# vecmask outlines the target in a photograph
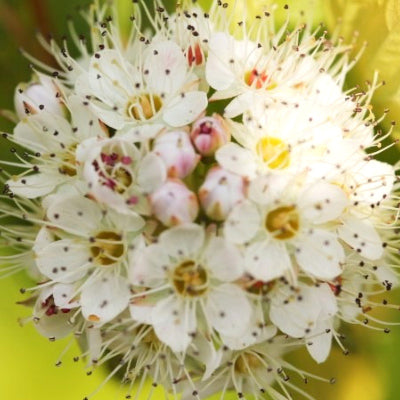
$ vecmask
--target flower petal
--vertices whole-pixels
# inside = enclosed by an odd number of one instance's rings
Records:
[[[343,240],[360,254],[361,256],[371,260],[377,260],[382,256],[384,249],[382,245],[382,241],[379,235],[370,221],[364,218],[363,219],[352,216],[347,216],[341,220],[343,224],[338,230],[338,233],[341,239]]]
[[[296,248],[295,257],[302,270],[319,279],[326,280],[332,279],[339,275],[342,271],[342,265],[345,259],[345,255],[343,247],[337,240],[335,235],[329,232],[317,229],[306,231],[298,240],[296,244]]]
[[[91,263],[89,260],[91,256],[88,246],[79,245],[72,240],[68,239],[54,241],[36,253],[36,263],[41,273],[56,282],[69,283],[79,280],[85,275]]]
[[[309,187],[308,186],[300,196],[298,204],[304,217],[315,224],[321,224],[335,219],[339,217],[348,203],[347,195],[338,186],[323,182],[319,182]]]
[[[230,241],[237,244],[242,244],[248,241],[254,237],[260,227],[261,221],[261,217],[255,205],[249,201],[245,200],[234,207],[227,219],[224,226],[224,236]]]
[[[168,229],[161,234],[159,241],[170,256],[180,259],[196,255],[200,250],[203,245],[205,238],[204,229],[198,225],[194,224],[185,224]]]
[[[205,93],[200,91],[192,91],[190,92],[183,93],[170,101],[164,109],[163,116],[164,121],[169,125],[173,127],[182,127],[194,121],[205,109],[208,103],[207,97]]]
[[[194,309],[191,309],[190,303],[182,301],[174,296],[171,296],[158,302],[153,311],[152,316],[154,330],[160,340],[172,348],[172,350],[176,352],[181,352],[185,351],[192,340],[192,335],[195,331],[196,327],[196,321]]]
[[[268,241],[266,240],[256,242],[246,249],[245,262],[246,271],[252,275],[256,279],[267,282],[282,276],[292,267],[292,264],[287,250],[285,245],[272,240]]]
[[[108,322],[114,318],[124,310],[128,306],[130,295],[129,285],[126,279],[120,276],[115,276],[110,273],[102,276],[95,280],[91,281],[89,285],[85,286],[82,291],[80,301],[84,318],[91,322],[101,324]]]
[[[213,237],[209,242],[205,254],[207,266],[212,272],[213,276],[222,281],[227,282],[233,281],[239,278],[244,272],[243,265],[243,256],[237,247],[227,242],[223,239],[218,237]]]
[[[250,303],[245,294],[240,288],[232,284],[223,284],[213,289],[209,294],[206,305],[206,310],[207,316],[213,327],[216,330],[221,334],[232,337],[241,337],[248,329],[252,314]]]
[[[47,216],[50,222],[55,224],[57,226],[61,226],[64,230],[73,232],[85,236],[96,230],[102,218],[102,213],[100,208],[92,201],[86,198],[77,196],[63,196],[55,196],[47,210]]]

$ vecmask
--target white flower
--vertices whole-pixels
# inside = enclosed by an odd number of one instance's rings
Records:
[[[157,244],[151,245],[141,251],[136,261],[130,267],[131,282],[138,287],[150,288],[147,296],[146,291],[140,292],[139,301],[131,307],[132,318],[137,320],[141,315],[147,315],[144,322],[152,324],[158,337],[175,351],[185,351],[197,329],[211,335],[214,330],[221,334],[233,337],[239,337],[247,331],[251,316],[251,307],[245,293],[232,282],[243,274],[242,257],[238,249],[221,238],[213,237],[206,240],[204,229],[194,223],[172,228],[162,233]],[[141,310],[142,306],[140,299],[144,300],[144,314]],[[157,293],[153,299],[151,293]],[[147,304],[154,304],[150,308]]]
[[[14,176],[6,182],[10,190],[15,194],[29,198],[35,198],[44,196],[54,191],[57,187],[67,183],[75,183],[80,177],[79,166],[76,159],[76,147],[82,141],[90,137],[103,137],[107,134],[97,119],[77,96],[70,96],[67,104],[72,118],[71,122],[57,113],[51,113],[45,110],[24,119],[16,126],[13,135],[9,139],[33,152],[31,161],[21,162],[20,167],[26,170],[20,174]]]
[[[120,129],[126,126],[158,122],[173,127],[181,127],[190,123],[198,117],[207,105],[207,95],[203,92],[196,90],[197,77],[190,72],[184,55],[179,47],[173,41],[160,41],[146,46],[134,65],[130,63],[116,50],[104,50],[97,53],[92,58],[87,77],[84,73],[81,79],[88,79],[88,87],[84,88],[84,95],[92,97],[91,102],[92,107],[101,120],[113,128]]]
[[[332,279],[341,273],[345,257],[344,249],[338,240],[337,234],[329,225],[339,218],[347,204],[347,198],[339,187],[323,182],[318,183],[296,190],[296,182],[290,182],[275,193],[270,193],[269,189],[279,177],[271,174],[252,182],[250,186],[249,200],[246,200],[234,207],[225,224],[224,233],[227,239],[235,243],[242,244],[247,243],[245,262],[246,270],[257,279],[269,281],[294,271],[292,256],[304,272],[320,279]]]
[[[149,214],[149,207],[146,195],[160,187],[166,178],[166,170],[161,160],[154,154],[149,153],[143,154],[125,135],[108,139],[92,138],[82,142],[76,150],[76,157],[83,167],[83,175],[89,187],[90,194],[100,202],[106,204],[122,213],[134,213]]]

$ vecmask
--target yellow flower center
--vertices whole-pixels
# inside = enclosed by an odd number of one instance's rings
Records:
[[[162,101],[160,97],[156,95],[146,93],[138,96],[133,97],[127,106],[127,113],[130,118],[137,120],[149,120],[161,109],[162,105]]]
[[[96,262],[104,266],[107,266],[116,263],[121,256],[123,255],[125,250],[124,245],[121,240],[122,236],[112,231],[102,231],[96,235],[93,239],[93,244],[90,248],[91,253]]]
[[[259,368],[263,366],[262,362],[256,354],[252,352],[246,352],[248,353],[243,353],[239,355],[236,359],[234,363],[234,369],[236,373],[243,374],[248,374],[252,371]]]
[[[290,162],[290,152],[287,146],[281,139],[274,137],[266,136],[259,140],[256,146],[256,152],[267,165],[270,169],[283,169],[289,166]]]
[[[77,144],[74,144],[69,147],[64,153],[62,157],[63,162],[59,168],[59,172],[62,174],[70,176],[74,176],[77,174],[76,165],[77,163],[75,155]]]
[[[299,216],[297,211],[294,206],[284,206],[275,209],[269,212],[266,217],[265,224],[266,229],[273,234],[274,238],[282,240],[290,239],[296,235],[299,229]]]
[[[200,296],[204,294],[207,290],[208,284],[208,275],[206,270],[200,265],[191,260],[187,260],[177,266],[173,272],[173,276],[172,279],[176,292],[183,296],[194,297]]]

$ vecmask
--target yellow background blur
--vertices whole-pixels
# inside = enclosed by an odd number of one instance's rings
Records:
[[[22,328],[17,322],[18,318],[29,315],[29,310],[15,304],[23,298],[18,289],[26,283],[21,275],[0,281],[0,400],[81,400],[99,385],[106,377],[107,371],[101,369],[91,376],[86,376],[83,362],[73,363],[72,358],[80,353],[74,342],[61,367],[54,367],[59,355],[69,343],[70,339],[52,343],[38,335],[31,323]],[[343,31],[348,37],[356,29],[360,30],[360,41],[368,38],[371,44],[360,63],[350,75],[351,85],[371,78],[374,70],[379,69],[383,79],[388,79],[387,86],[376,95],[376,111],[381,111],[388,106],[392,107],[391,119],[396,119],[400,112],[400,107],[397,107],[400,83],[399,73],[400,67],[400,0],[322,0],[308,1],[288,0],[276,2],[281,4],[288,3],[295,14],[302,6],[309,13],[312,9],[317,21],[323,20],[331,27],[335,26],[339,16],[343,16]],[[310,391],[318,400],[400,400],[400,327],[394,327],[390,335],[358,328],[345,328],[347,338],[345,342],[352,352],[347,358],[335,347],[329,362],[321,366],[316,366],[305,352],[295,355],[303,367],[328,378],[334,375],[337,379],[336,385],[309,383],[307,387],[300,386]],[[0,0],[0,108],[11,108],[14,87],[20,81],[29,80],[28,62],[18,53],[17,48],[21,46],[38,57],[46,60],[46,56],[33,39],[36,28],[44,33],[53,32],[60,37],[67,32],[65,15],[71,14],[78,23],[78,31],[85,29],[74,8],[84,2],[80,0],[71,0],[64,2],[53,0]],[[110,382],[94,399],[100,400],[124,399],[119,382],[115,380]],[[0,126],[3,131],[11,130],[11,125],[0,117]],[[385,157],[392,160],[398,159],[398,151],[393,151]],[[130,0],[119,0],[120,8],[129,7]],[[251,3],[256,7],[265,3],[257,0]],[[0,148],[4,155],[7,149]],[[387,318],[397,319],[393,315]]]

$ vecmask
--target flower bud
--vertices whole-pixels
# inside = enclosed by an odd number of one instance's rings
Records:
[[[22,119],[28,114],[34,114],[44,110],[51,113],[63,116],[65,108],[59,100],[57,96],[57,89],[53,82],[50,81],[43,78],[42,81],[28,84],[20,84],[16,89],[14,97],[14,102],[16,111],[19,118]]]
[[[177,179],[168,179],[165,183],[152,194],[150,198],[153,213],[165,226],[171,226],[194,221],[197,216],[199,208],[196,195],[187,188],[184,183]]]
[[[213,167],[208,173],[204,182],[199,191],[199,196],[201,204],[207,215],[214,220],[220,221],[225,219],[235,204],[242,200],[245,196],[245,180],[240,176],[225,170],[220,167]]]
[[[168,172],[168,176],[172,178],[183,178],[192,172],[198,162],[200,157],[196,153],[190,141],[190,139],[187,133],[183,131],[171,131],[163,134],[155,139],[153,151],[164,161]]]
[[[193,125],[191,133],[191,138],[194,145],[200,154],[206,156],[210,156],[214,154],[216,150],[225,144],[230,140],[230,134],[226,128],[224,120],[217,114],[215,114],[211,117],[204,117],[197,120]]]

